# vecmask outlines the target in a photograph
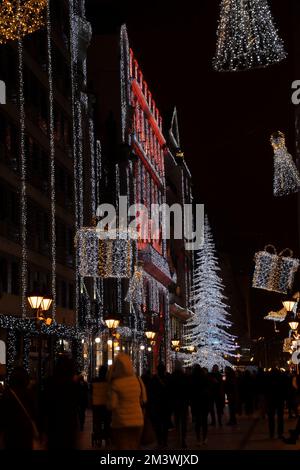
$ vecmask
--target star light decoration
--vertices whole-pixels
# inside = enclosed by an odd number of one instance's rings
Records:
[[[0,7],[0,44],[2,44],[12,40],[17,40],[42,28],[45,24],[45,11],[48,1],[49,0],[2,0]]]
[[[220,16],[217,33],[217,41],[216,52],[213,62],[213,68],[217,71],[232,71],[247,70],[259,67],[265,67],[281,61],[287,56],[284,47],[283,41],[279,38],[267,0],[221,0]]]
[[[300,187],[300,179],[298,170],[293,160],[291,155],[288,153],[285,142],[285,135],[280,131],[276,131],[278,132],[272,134],[270,139],[274,152],[274,169],[273,192],[274,196],[282,196],[297,192],[299,191]]]

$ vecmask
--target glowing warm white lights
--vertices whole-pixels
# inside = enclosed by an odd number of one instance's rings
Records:
[[[96,337],[95,339],[95,343],[98,344],[101,342],[101,338],[100,337]]]
[[[45,17],[44,13],[48,0],[2,0],[0,7],[0,44],[8,41],[20,39],[26,35],[34,32],[44,26],[45,22]]]
[[[115,329],[119,326],[120,320],[118,319],[111,318],[107,318],[106,320],[105,318],[105,323],[108,328],[111,329]]]
[[[151,340],[155,340],[154,339],[156,335],[157,334],[153,331],[149,331],[151,330],[147,331],[146,330],[145,334],[147,338],[147,339]]]
[[[293,329],[293,331],[297,330],[299,324],[300,323],[296,321],[293,321],[289,322],[289,325],[292,331]]]
[[[283,60],[286,56],[282,40],[278,36],[267,0],[222,0],[221,5],[220,17],[217,34],[217,43],[216,52],[213,62],[213,66],[216,71],[234,71],[251,69],[257,67],[264,67]]]
[[[29,295],[28,297],[28,301],[32,309],[39,309],[43,300],[43,296],[37,295]]]
[[[143,345],[141,345],[140,348],[141,351],[144,351],[145,350],[145,346]]]
[[[293,300],[286,300],[282,302],[284,307],[287,312],[293,312],[294,310],[294,308],[297,303],[297,301]]]

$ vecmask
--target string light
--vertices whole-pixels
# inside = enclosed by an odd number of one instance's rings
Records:
[[[213,68],[217,71],[234,71],[251,69],[257,67],[264,67],[281,61],[286,57],[283,41],[279,38],[267,0],[221,0],[220,18],[217,33],[217,41],[216,54],[213,60]]]
[[[47,1],[47,45],[48,67],[49,100],[49,135],[50,157],[50,176],[51,198],[51,276],[52,298],[52,318],[55,319],[56,311],[56,212],[55,177],[55,152],[54,129],[54,119],[53,96],[52,50],[51,45],[51,22],[50,1]]]
[[[31,339],[30,334],[26,333],[23,336],[23,366],[28,373],[30,372],[30,368],[29,359],[30,353]]]
[[[17,341],[16,332],[14,328],[10,327],[7,332],[7,377],[9,378],[14,367],[17,353],[17,347],[16,345]],[[1,323],[1,314],[0,316],[0,325]]]
[[[234,356],[234,351],[236,350],[235,337],[228,332],[232,324],[228,318],[229,314],[223,293],[224,288],[220,275],[218,274],[219,268],[215,252],[215,247],[210,227],[206,215],[204,229],[204,242],[197,254],[193,293],[194,315],[187,320],[187,325],[186,340],[188,345],[195,345],[197,348],[196,352],[192,353],[187,360],[187,364],[192,365],[198,362],[201,366],[211,368],[215,363],[222,367],[231,364],[224,356]]]
[[[28,261],[27,246],[27,190],[26,183],[27,173],[25,149],[25,116],[24,97],[23,54],[23,47],[22,40],[18,39],[18,68],[19,90],[19,111],[20,133],[20,178],[21,182],[20,199],[21,238],[21,306],[22,316],[25,317],[27,308],[27,265]]]
[[[75,243],[78,255],[80,276],[84,277],[121,278],[130,278],[133,268],[133,263],[136,240],[131,238],[129,232],[119,230],[117,233],[108,231],[101,232],[101,237],[99,237],[99,230],[93,227],[83,227],[76,232]]]
[[[274,151],[274,169],[273,192],[274,196],[282,196],[290,194],[299,191],[300,187],[300,179],[298,170],[294,162],[292,156],[288,152],[285,143],[285,137],[282,132],[278,131],[277,133],[272,134],[270,141]]]
[[[30,34],[42,28],[45,23],[45,17],[44,13],[48,2],[48,0],[2,0],[0,7],[0,44],[13,40],[18,40],[24,37],[25,35]]]
[[[128,110],[130,103],[131,94],[129,66],[129,44],[127,32],[126,25],[122,25],[120,31],[120,74],[121,96],[121,107],[122,129],[122,141],[130,144],[130,134],[131,133],[127,132],[128,126]]]

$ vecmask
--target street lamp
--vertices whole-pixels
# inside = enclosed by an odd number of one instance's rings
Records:
[[[154,339],[156,335],[157,334],[153,331],[149,330],[145,332],[145,335],[148,340],[154,340]]]
[[[299,325],[299,323],[296,318],[294,314],[291,312],[289,312],[287,316],[288,323],[291,329],[291,330],[296,331]]]
[[[176,337],[175,337],[171,340],[171,344],[172,348],[175,352],[175,359],[177,362],[177,356],[178,356],[177,354],[180,348],[180,340]]]
[[[113,364],[114,356],[114,344],[113,331],[119,326],[120,322],[120,320],[116,318],[112,317],[108,317],[104,320],[106,325],[109,330],[109,334],[111,339],[107,342],[108,346],[111,344],[112,358],[112,362]]]
[[[283,305],[287,312],[293,312],[294,310],[294,308],[297,303],[297,301],[293,299],[288,299],[290,300],[286,300],[282,302]]]
[[[39,333],[38,334],[38,377],[39,387],[41,387],[42,375],[42,347],[41,326],[42,322],[49,326],[52,324],[53,319],[49,316],[47,316],[45,312],[49,310],[53,301],[49,296],[43,296],[37,293],[29,294],[27,298],[31,308],[36,311],[36,320]]]

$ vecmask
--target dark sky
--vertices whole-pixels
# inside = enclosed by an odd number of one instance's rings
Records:
[[[140,64],[161,114],[168,115],[173,106],[177,105],[182,145],[187,163],[193,175],[194,193],[197,201],[205,203],[216,235],[219,251],[229,254],[235,274],[250,273],[253,268],[253,254],[267,243],[273,243],[279,248],[292,247],[298,256],[297,195],[276,199],[272,196],[273,154],[269,141],[271,132],[280,128],[285,132],[290,153],[294,154],[294,107],[291,102],[291,81],[299,78],[295,76],[294,67],[295,60],[294,41],[295,25],[299,24],[293,10],[298,0],[274,0],[269,2],[281,36],[284,40],[289,55],[288,59],[280,64],[264,69],[235,73],[219,73],[212,70],[211,62],[215,49],[219,4],[217,0],[186,1],[166,0],[147,2],[132,0],[88,0],[88,14],[92,13],[94,31],[105,32],[116,30],[123,21],[127,23],[130,44]],[[254,311],[279,306],[279,299],[259,293],[250,293]]]

